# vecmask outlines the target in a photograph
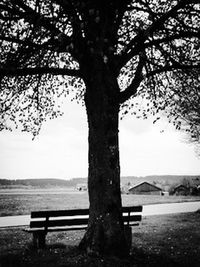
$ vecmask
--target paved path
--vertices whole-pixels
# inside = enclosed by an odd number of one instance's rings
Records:
[[[173,203],[156,204],[150,205],[144,205],[143,208],[143,216],[155,215],[168,214],[177,213],[194,212],[200,209],[200,201],[195,201],[197,202],[191,202]]]
[[[142,215],[145,216],[155,215],[166,214],[178,213],[187,212],[192,212],[197,211],[200,207],[200,201],[195,201],[197,202],[190,202],[176,203],[162,204],[144,205]],[[29,225],[30,221],[30,215],[21,215],[19,216],[12,216],[0,217],[0,227],[5,227],[22,226]]]
[[[22,226],[29,225],[30,221],[30,215],[20,215],[18,216],[10,216],[0,217],[0,227],[5,227]]]

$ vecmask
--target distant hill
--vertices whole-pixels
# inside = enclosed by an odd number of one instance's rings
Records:
[[[38,187],[42,188],[61,187],[76,187],[77,184],[86,183],[87,183],[87,178],[74,178],[69,180],[49,178],[45,179],[40,179],[36,178],[38,179],[18,179],[14,180],[6,179],[0,179],[0,186],[1,188],[6,187]],[[189,181],[193,184],[200,184],[200,175],[188,176],[190,175],[152,175],[150,176],[139,177],[135,176],[129,176],[121,177],[121,184],[124,185],[130,183],[128,184],[134,185],[145,181],[151,183],[164,186],[181,183],[184,179]]]
[[[86,178],[76,178],[68,180],[61,179],[45,178],[41,179],[18,179],[14,180],[6,179],[0,179],[0,186],[7,187],[22,187],[20,186],[27,187],[38,187],[42,188],[59,187],[72,187],[76,186],[76,184],[80,183],[86,182]]]

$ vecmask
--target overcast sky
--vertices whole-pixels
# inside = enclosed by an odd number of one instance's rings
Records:
[[[87,154],[88,156],[87,129],[87,120],[84,108],[77,104],[66,101],[65,111],[65,115],[60,118],[44,123],[40,134],[33,142],[31,134],[16,131],[10,132],[6,131],[0,132],[0,178],[14,179],[25,178],[61,178],[68,179],[76,177],[87,177],[88,167]],[[196,157],[193,146],[185,143],[183,136],[180,132],[176,132],[167,122],[163,121],[158,124],[153,124],[151,120],[139,120],[130,115],[120,121],[120,149],[121,171],[121,176],[136,176],[168,174],[185,175],[200,175],[200,160]]]

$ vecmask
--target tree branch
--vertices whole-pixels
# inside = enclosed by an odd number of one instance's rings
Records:
[[[32,42],[28,40],[21,40],[18,38],[13,37],[9,37],[2,35],[0,35],[0,40],[12,43],[20,44],[25,46],[40,47],[44,45],[35,44]]]
[[[179,31],[179,32],[174,34],[170,36],[168,36],[161,38],[154,39],[145,43],[144,46],[146,48],[150,47],[154,45],[156,46],[157,45],[175,40],[182,38],[188,38],[186,37],[190,38],[194,37],[199,38],[200,36],[200,32],[183,31]]]
[[[59,75],[76,76],[81,77],[80,71],[75,69],[67,69],[42,67],[34,68],[25,68],[17,69],[10,67],[12,68],[0,68],[0,77],[9,76],[17,76],[36,75],[45,75],[43,74]]]
[[[179,3],[166,13],[152,23],[153,24],[146,29],[147,30],[142,30],[130,41],[125,50],[121,56],[119,68],[120,69],[133,57],[143,50],[145,45],[145,42],[149,36],[153,34],[156,30],[160,29],[169,18],[174,16],[174,15],[178,10],[182,8],[188,4],[194,3],[198,3],[200,1],[196,0],[190,0],[192,1],[186,0],[181,0],[183,1],[179,1]]]
[[[14,3],[20,7],[25,11],[24,13],[19,11],[18,11],[24,19],[33,24],[34,26],[35,21],[42,26],[47,30],[49,30],[52,34],[52,32],[56,34],[58,36],[62,35],[62,39],[64,40],[65,38],[66,45],[70,43],[71,43],[71,38],[69,37],[58,29],[57,27],[50,22],[48,18],[45,17],[38,13],[30,7],[25,4],[23,0],[13,0]]]
[[[143,79],[142,69],[143,69],[145,62],[145,58],[144,54],[141,54],[139,60],[137,68],[135,74],[134,78],[131,83],[124,91],[120,92],[119,98],[119,102],[122,103],[129,99],[130,97],[135,95],[140,84]]]
[[[179,63],[180,62],[174,62],[174,64],[173,65],[165,66],[162,67],[152,71],[148,73],[147,74],[144,78],[149,78],[157,74],[159,74],[165,72],[177,70],[185,70],[200,69],[200,63],[198,64],[193,65],[189,64],[188,65]]]

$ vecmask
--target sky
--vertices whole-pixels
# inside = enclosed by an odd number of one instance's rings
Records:
[[[11,179],[42,178],[54,178],[69,179],[77,177],[87,177],[88,169],[88,134],[86,113],[84,107],[74,102],[66,101],[64,108],[64,116],[44,123],[39,136],[33,141],[31,133],[23,133],[18,130],[0,132],[0,178]],[[152,123],[153,119],[144,120],[136,118],[128,114],[120,123],[119,131],[121,176],[171,175],[200,175],[200,159],[196,157],[194,150],[194,146],[185,142],[184,135],[179,131],[175,131],[173,127],[164,120],[155,124]]]

